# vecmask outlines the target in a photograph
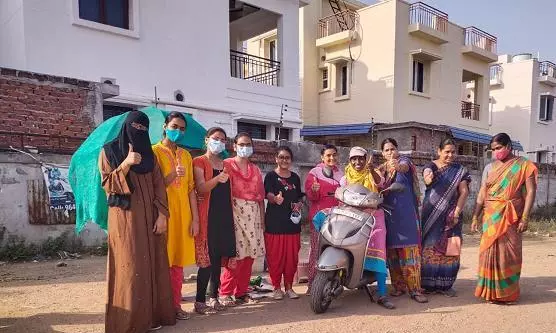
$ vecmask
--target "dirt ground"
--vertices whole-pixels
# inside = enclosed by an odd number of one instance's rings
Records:
[[[417,304],[405,296],[394,300],[397,310],[389,311],[371,303],[362,291],[346,291],[338,301],[333,302],[328,312],[322,315],[312,314],[306,296],[298,300],[264,301],[235,308],[217,315],[205,316],[193,315],[191,319],[160,331],[164,333],[183,332],[381,332],[554,332],[556,325],[556,239],[529,239],[524,242],[524,262],[521,282],[522,296],[519,305],[509,306],[486,304],[473,297],[475,270],[477,263],[477,239],[468,240],[462,256],[462,268],[455,286],[459,293],[458,297],[450,299],[440,295],[431,296],[429,304]],[[78,260],[67,261],[68,267],[56,267],[56,262],[4,264],[0,267],[0,332],[69,332],[74,333],[103,332],[103,316],[105,296],[105,257],[88,257]],[[192,293],[195,286],[194,282],[184,284],[183,293]],[[295,288],[300,293],[305,292],[305,286],[300,285]],[[184,301],[184,308],[191,310],[192,304]]]

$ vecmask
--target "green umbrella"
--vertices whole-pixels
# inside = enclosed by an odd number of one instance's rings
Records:
[[[101,178],[98,166],[98,157],[103,146],[117,137],[128,113],[124,113],[109,119],[101,124],[93,131],[72,156],[69,169],[69,181],[74,194],[76,207],[76,232],[80,233],[88,222],[93,222],[99,225],[102,229],[107,230],[107,222],[108,210],[106,194],[101,185]],[[187,128],[185,136],[177,144],[188,149],[202,149],[204,145],[205,129],[188,114],[184,114],[187,121]],[[149,118],[149,135],[153,144],[158,142],[162,139],[163,127],[166,115],[171,112],[151,106],[141,109]]]

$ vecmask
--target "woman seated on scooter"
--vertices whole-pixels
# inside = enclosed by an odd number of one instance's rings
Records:
[[[379,298],[377,303],[388,309],[393,309],[394,305],[389,300],[387,296],[386,280],[387,276],[386,257],[386,231],[384,219],[384,212],[380,210],[374,212],[370,209],[365,209],[368,213],[373,213],[376,219],[374,228],[371,234],[367,249],[367,253],[364,264],[364,269],[373,272],[377,281]],[[354,147],[350,150],[349,159],[349,163],[345,169],[345,175],[340,182],[342,186],[353,184],[358,184],[362,185],[373,192],[378,192],[378,187],[383,184],[382,177],[374,169],[372,165],[372,155],[368,155],[366,150],[361,147]],[[330,211],[320,211],[323,213],[315,215],[315,219],[322,219],[321,224],[323,223]]]

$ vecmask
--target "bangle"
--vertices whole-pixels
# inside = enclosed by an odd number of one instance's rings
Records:
[[[478,223],[478,218],[475,216],[473,216],[472,219],[472,223]]]
[[[521,222],[523,222],[527,223],[528,221],[528,216],[522,216],[521,218]]]

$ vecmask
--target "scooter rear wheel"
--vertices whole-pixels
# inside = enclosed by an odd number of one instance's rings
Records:
[[[331,290],[333,281],[330,280],[326,272],[318,271],[312,283],[311,288],[311,308],[315,314],[319,314],[324,313],[328,308],[331,303],[332,299],[332,294]]]

